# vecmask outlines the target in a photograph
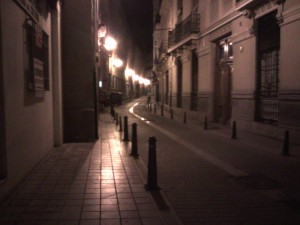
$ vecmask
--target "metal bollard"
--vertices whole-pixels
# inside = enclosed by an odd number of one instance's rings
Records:
[[[156,138],[153,136],[149,138],[149,147],[148,166],[148,176],[147,183],[145,186],[147,191],[153,191],[160,190],[157,180],[157,171],[156,152]]]
[[[111,104],[110,110],[111,116],[114,117],[114,112],[115,114],[114,109],[113,104],[112,106]]]
[[[124,118],[124,137],[123,141],[128,142],[129,141],[128,136],[128,118],[126,115]]]
[[[112,114],[113,120],[114,122],[116,119],[116,112],[117,111],[113,110],[113,116]]]
[[[136,158],[138,158],[139,155],[138,154],[137,136],[137,125],[138,124],[134,123],[132,125],[132,139],[131,152],[130,156],[132,156]]]
[[[231,139],[237,139],[236,128],[236,121],[233,121],[232,131],[232,135]]]
[[[282,154],[283,156],[287,156],[291,155],[289,153],[289,131],[288,130],[286,131],[285,132],[283,147]]]
[[[162,103],[161,108],[161,116],[164,116],[164,108]]]
[[[115,117],[117,127],[119,123],[117,122],[119,121],[118,118],[119,120],[118,113],[115,113],[116,116]]]
[[[187,122],[187,115],[185,111],[184,114],[183,123],[186,124]]]
[[[204,130],[207,130],[208,129],[208,125],[207,116],[205,116],[204,125]]]
[[[119,116],[119,131],[122,132],[123,131],[122,122],[122,118],[123,117]]]
[[[173,121],[174,115],[173,109],[172,108],[170,111],[170,116]]]
[[[156,104],[154,104],[154,112],[156,115]]]
[[[149,103],[149,108],[150,106],[149,110],[150,108],[150,112],[152,112],[152,105],[153,104]]]

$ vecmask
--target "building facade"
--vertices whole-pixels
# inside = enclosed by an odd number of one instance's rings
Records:
[[[1,66],[0,73],[0,116],[0,132],[1,136],[0,159],[0,199],[10,192],[49,152],[56,145],[61,145],[63,141],[62,116],[61,67],[61,57],[60,48],[61,40],[60,36],[61,32],[60,26],[61,10],[61,6],[60,2],[52,1],[10,1],[6,0],[0,2],[0,62]]]
[[[96,61],[97,41],[99,0],[83,1],[64,0],[62,6],[61,34],[62,42],[61,46],[62,56],[62,83],[63,119],[63,136],[65,142],[84,142],[95,141],[98,137],[98,117],[97,88],[98,86],[95,67]]]
[[[141,77],[148,77],[152,69],[151,63],[153,58],[146,58],[144,53],[140,49],[135,41],[130,27],[127,21],[124,9],[120,0],[100,0],[100,15],[99,17],[101,24],[105,25],[106,29],[106,37],[113,37],[117,42],[117,48],[108,52],[104,46],[100,46],[99,56],[98,73],[99,81],[101,81],[101,86],[100,91],[104,91],[107,95],[111,95],[111,93],[121,93],[123,100],[126,100],[138,97],[141,95],[145,94],[145,88],[143,84],[140,84],[138,80],[135,81],[132,76],[125,75],[128,69],[132,70]],[[113,63],[118,59],[122,59],[123,65],[119,67]],[[150,67],[148,66],[150,61]]]
[[[297,41],[300,37],[300,2],[291,0],[211,0],[207,1],[195,0],[163,0],[154,2],[155,8],[154,25],[154,80],[156,80],[156,99],[164,104],[166,109],[172,109],[178,114],[185,112],[191,117],[203,121],[206,115],[211,121],[223,124],[229,124],[233,121],[237,122],[239,129],[283,139],[284,130],[289,130],[292,142],[299,143],[300,131],[300,90],[299,65],[296,61],[300,54],[300,46]]]
[[[98,137],[98,112],[99,84],[102,68],[110,80],[106,90],[127,93],[136,93],[135,86],[136,82],[132,82],[131,89],[126,89],[125,85],[129,85],[132,78],[125,79],[124,71],[128,66],[142,75],[145,65],[143,59],[128,30],[124,15],[120,13],[122,9],[118,1],[93,0],[89,1],[83,0],[76,1],[72,0],[0,0],[0,7],[0,148],[0,201],[6,197],[49,153],[56,146],[60,146],[67,142],[94,142]],[[125,66],[119,69],[113,68],[109,75],[109,60],[104,60],[104,66],[99,65],[98,26],[104,22],[111,25],[107,28],[109,33],[118,40],[120,48],[111,55],[123,59]],[[111,3],[113,8],[101,8],[106,7],[105,3]],[[111,14],[109,19],[103,16],[104,12]],[[106,57],[109,58],[110,54],[106,52]]]

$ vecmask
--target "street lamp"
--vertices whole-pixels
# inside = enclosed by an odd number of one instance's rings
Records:
[[[118,68],[119,68],[123,66],[123,61],[121,59],[117,58],[115,60],[114,58],[113,65]]]
[[[105,38],[105,41],[104,46],[107,50],[108,51],[112,51],[116,49],[117,45],[117,41],[113,38],[109,36]]]

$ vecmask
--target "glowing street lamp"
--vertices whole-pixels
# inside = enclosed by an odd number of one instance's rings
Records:
[[[106,37],[104,45],[107,50],[110,51],[115,50],[117,46],[117,41],[113,38],[109,36],[110,37]]]
[[[146,80],[142,77],[139,77],[139,84],[144,84],[144,80]]]
[[[135,81],[139,81],[140,78],[139,75],[135,74],[132,76],[134,82]]]
[[[144,83],[146,87],[147,86],[151,84],[150,80],[148,79],[144,79]]]
[[[135,71],[129,68],[126,68],[125,73],[126,76],[129,77],[133,76],[135,73]]]
[[[121,59],[117,58],[118,59],[114,59],[113,64],[114,66],[118,68],[123,66],[123,61]]]

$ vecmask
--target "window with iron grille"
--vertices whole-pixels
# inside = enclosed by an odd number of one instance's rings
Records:
[[[258,68],[257,91],[257,114],[256,118],[258,121],[265,122],[277,123],[279,116],[279,103],[278,99],[279,83],[279,64],[280,42],[280,29],[276,17],[276,12],[273,12],[259,19],[258,24]]]

